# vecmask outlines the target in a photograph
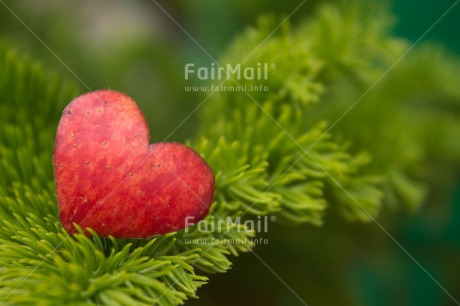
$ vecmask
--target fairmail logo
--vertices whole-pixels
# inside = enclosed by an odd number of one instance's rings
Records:
[[[260,233],[268,233],[268,227],[269,222],[275,222],[277,217],[273,216],[270,217],[266,216],[259,216],[255,219],[248,219],[244,220],[240,217],[236,217],[235,220],[228,216],[226,218],[222,218],[211,216],[210,215],[209,220],[196,223],[195,216],[187,216],[185,220],[185,232],[189,233],[190,226],[196,225],[196,230],[202,233],[217,232],[222,233],[227,232],[231,228],[236,228],[236,232],[241,232],[246,231]]]
[[[203,66],[198,67],[193,63],[187,63],[184,67],[184,77],[186,81],[193,77],[199,80],[205,81],[214,80],[260,80],[258,81],[268,80],[269,76],[269,71],[276,68],[276,64],[262,63],[257,63],[256,66],[248,66],[244,67],[240,64],[233,65],[228,63],[228,64],[219,66],[212,62],[209,67]]]

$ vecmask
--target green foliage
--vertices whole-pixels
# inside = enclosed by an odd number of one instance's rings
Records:
[[[200,129],[191,144],[210,163],[216,174],[216,195],[210,216],[201,222],[211,228],[222,219],[249,218],[271,214],[288,224],[308,223],[320,226],[326,212],[338,211],[348,219],[366,221],[376,217],[384,202],[391,207],[418,207],[435,181],[441,185],[459,164],[460,144],[455,134],[459,127],[460,93],[458,76],[459,62],[435,46],[417,48],[383,78],[379,79],[408,48],[410,43],[388,36],[389,17],[379,6],[362,1],[343,6],[328,4],[321,6],[313,16],[294,29],[286,25],[273,35],[269,35],[278,24],[273,18],[263,18],[257,28],[249,29],[231,45],[221,62],[251,66],[266,62],[277,64],[267,81],[268,92],[215,92],[202,110]],[[0,304],[9,305],[176,305],[196,296],[197,289],[208,281],[203,273],[223,273],[231,267],[230,257],[252,250],[255,232],[245,225],[228,224],[220,231],[199,232],[197,225],[185,230],[145,240],[90,237],[78,234],[71,237],[59,226],[51,160],[55,131],[62,108],[80,92],[75,86],[45,72],[43,68],[4,46],[0,47]],[[336,125],[334,121],[356,101],[360,102]],[[446,169],[442,177],[434,176],[438,168]],[[253,81],[237,81],[241,85],[254,85]],[[374,90],[361,96],[372,85]],[[224,85],[235,85],[234,79]]]

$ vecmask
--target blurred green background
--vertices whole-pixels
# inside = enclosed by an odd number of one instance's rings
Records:
[[[0,39],[43,63],[50,71],[55,70],[64,77],[79,82],[75,75],[80,78],[82,91],[109,88],[128,93],[143,109],[152,131],[152,141],[182,141],[192,136],[198,121],[197,114],[189,115],[204,98],[202,94],[184,91],[183,66],[188,62],[208,64],[212,62],[209,56],[218,59],[219,55],[237,34],[250,25],[262,14],[288,16],[303,2],[299,1],[219,1],[203,0],[160,1],[160,6],[151,1],[89,0],[69,2],[57,1],[3,1],[11,10],[0,4]],[[324,227],[316,228],[308,225],[290,228],[270,223],[269,245],[261,245],[254,250],[308,305],[453,305],[453,302],[437,284],[375,224],[350,224],[331,214],[326,218]],[[379,221],[394,237],[411,254],[456,298],[460,297],[460,188],[443,206],[428,203],[415,214],[383,211]],[[189,305],[303,305],[295,295],[252,254],[246,254],[234,260],[234,268],[226,274],[212,275],[210,284],[199,290],[200,300],[189,301]],[[393,33],[416,42],[455,1],[450,0],[420,1],[398,0],[390,4],[398,20]],[[460,5],[458,5],[429,32],[424,39],[437,42],[460,55]],[[293,23],[306,17],[321,0],[305,1],[290,18]],[[189,34],[184,33],[174,22],[179,23]],[[59,58],[52,54],[43,43],[47,45]],[[456,185],[460,187],[460,176]]]

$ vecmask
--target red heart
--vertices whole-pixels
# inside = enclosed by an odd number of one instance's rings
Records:
[[[58,127],[54,152],[54,167],[56,187],[61,223],[69,233],[75,233],[74,222],[84,229],[88,227],[93,229],[101,236],[112,236],[122,238],[146,238],[156,234],[163,234],[184,228],[187,216],[189,223],[196,223],[208,214],[214,192],[214,175],[211,169],[195,151],[181,144],[175,143],[163,143],[149,144],[150,135],[148,127],[142,113],[134,101],[128,96],[118,92],[109,90],[101,90],[85,94],[75,99],[65,108]]]

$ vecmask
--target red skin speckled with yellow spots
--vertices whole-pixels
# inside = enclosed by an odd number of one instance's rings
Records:
[[[61,224],[70,233],[75,233],[74,222],[84,229],[91,228],[101,236],[112,236],[120,238],[147,238],[154,235],[176,231],[185,227],[186,216],[194,216],[190,221],[198,222],[208,214],[213,197],[215,184],[213,171],[195,151],[179,143],[163,143],[149,144],[150,133],[142,112],[131,98],[124,94],[109,90],[101,90],[85,94],[75,99],[65,108],[58,127],[54,152],[54,169]]]

